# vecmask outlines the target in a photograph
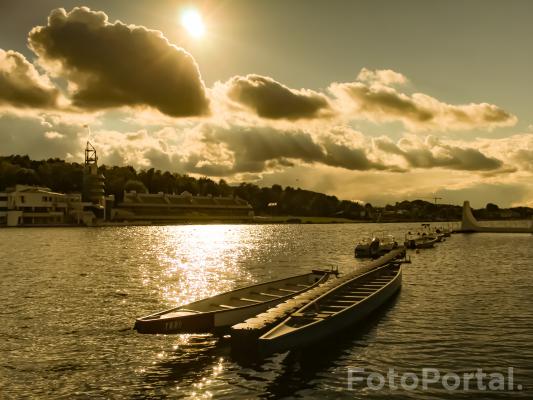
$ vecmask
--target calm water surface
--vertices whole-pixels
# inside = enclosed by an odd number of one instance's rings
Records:
[[[491,234],[455,235],[434,249],[412,254],[413,263],[404,267],[403,288],[398,296],[369,321],[312,348],[275,355],[260,363],[244,364],[231,358],[228,340],[196,335],[153,336],[137,334],[131,330],[135,317],[253,283],[308,272],[311,268],[337,266],[345,272],[358,266],[353,257],[354,242],[374,230],[385,229],[402,238],[405,231],[418,225],[395,224],[351,225],[221,225],[111,228],[1,229],[0,237],[0,399],[14,398],[118,398],[377,398],[533,398],[533,235]],[[521,392],[446,392],[441,385],[413,391],[383,389],[379,392],[358,386],[348,392],[348,368],[365,368],[365,373],[395,371],[421,373],[421,368],[437,368],[442,374],[472,372],[481,367],[488,372],[505,372],[513,366],[515,384],[522,384]]]

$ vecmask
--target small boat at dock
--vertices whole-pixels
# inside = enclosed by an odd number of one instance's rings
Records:
[[[398,248],[398,243],[395,239],[393,235],[382,235],[379,240],[379,245],[378,256],[382,256],[397,248]]]
[[[208,298],[163,311],[139,318],[135,322],[134,328],[137,332],[147,334],[206,333],[225,330],[231,326],[266,310],[290,298],[306,291],[326,281],[335,271],[315,270],[309,273],[237,289]]]
[[[379,256],[380,243],[379,239],[375,237],[369,238],[364,238],[356,245],[355,250],[355,258],[375,258]]]
[[[284,351],[296,347],[306,346],[321,340],[330,335],[348,327],[367,316],[395,294],[401,287],[402,268],[400,262],[393,262],[384,266],[370,271],[347,281],[324,294],[293,313],[285,320],[261,336],[258,341],[258,350],[261,355]]]
[[[423,234],[424,235],[415,235],[408,233],[405,238],[404,246],[409,249],[416,249],[431,248],[435,246],[433,245],[439,241],[438,238]]]
[[[434,247],[434,244],[441,241],[438,237],[424,236],[414,241],[416,242],[415,243],[415,249],[419,249],[432,248]]]
[[[451,235],[451,229],[442,227],[438,228],[436,228],[435,231],[438,235],[442,235],[444,237],[450,237]]]
[[[380,235],[373,233],[371,237],[367,238],[363,238],[355,247],[355,258],[376,258],[382,256],[386,254],[394,249],[398,248],[398,243],[395,239],[393,235],[388,235],[383,233]]]
[[[419,249],[430,248],[434,247],[435,243],[445,241],[445,234],[438,229],[432,229],[429,223],[425,223],[421,225],[423,231],[415,233],[408,232],[405,236],[404,246],[409,249]]]

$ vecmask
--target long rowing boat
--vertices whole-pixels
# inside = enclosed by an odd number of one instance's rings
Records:
[[[309,273],[241,288],[177,307],[139,318],[135,322],[134,328],[137,332],[148,334],[207,333],[225,329],[250,317],[258,314],[292,297],[308,290],[326,281],[333,272],[316,270]]]
[[[264,355],[314,343],[359,321],[381,305],[401,288],[402,269],[400,263],[392,263],[375,269],[348,281],[333,289],[301,308],[286,319],[259,338],[258,347],[260,354]]]

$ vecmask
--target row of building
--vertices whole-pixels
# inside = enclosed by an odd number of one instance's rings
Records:
[[[82,193],[68,194],[54,192],[45,187],[17,185],[0,194],[0,226],[44,226],[83,225],[90,226],[114,223],[168,223],[190,220],[245,220],[252,219],[254,215],[253,210],[249,203],[239,198],[228,197],[194,196],[187,192],[180,194],[168,194],[162,193],[154,194],[126,192],[122,202],[116,204],[114,196],[105,196],[105,177],[98,172],[96,151],[88,141],[85,153],[85,162]]]
[[[157,194],[148,194],[132,192],[124,193],[124,201],[115,205],[114,196],[105,196],[103,207],[96,207],[93,202],[82,201],[82,194],[72,194],[56,193],[45,187],[18,185],[0,194],[0,226],[38,226],[81,225],[91,226],[113,222],[121,223],[136,222],[152,223],[175,222],[185,220],[211,219],[222,220],[244,220],[253,218],[253,208],[245,201],[238,198],[202,196],[194,196],[186,192],[179,195],[161,193]]]

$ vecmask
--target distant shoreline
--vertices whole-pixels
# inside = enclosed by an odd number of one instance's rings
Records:
[[[11,227],[0,225],[0,229],[21,228],[84,228],[88,227],[95,228],[109,227],[146,226],[203,225],[261,225],[272,224],[281,225],[344,224],[399,224],[428,223],[436,225],[460,223],[462,221],[457,219],[449,220],[438,220],[424,219],[410,220],[390,219],[378,221],[372,220],[353,220],[345,218],[331,217],[281,216],[256,216],[252,219],[218,219],[210,217],[202,218],[184,218],[180,220],[154,221],[143,220],[118,222],[106,221],[90,226],[74,224],[26,225]],[[530,221],[523,219],[501,219],[495,220],[491,219],[485,220],[480,219],[480,221],[491,222],[520,221]]]
[[[92,226],[72,224],[38,225],[16,226],[19,228],[81,228],[91,227],[98,228],[104,227],[139,226],[160,226],[183,225],[263,225],[267,224],[286,225],[311,224],[384,224],[392,223],[396,224],[401,223],[425,223],[430,222],[436,224],[458,223],[460,220],[434,221],[430,221],[426,219],[414,220],[390,220],[382,221],[360,220],[353,220],[345,218],[329,217],[284,216],[257,216],[250,220],[202,218],[194,218],[178,220],[164,221],[146,221],[106,222],[102,222]],[[11,228],[4,226],[0,226],[0,228]]]

